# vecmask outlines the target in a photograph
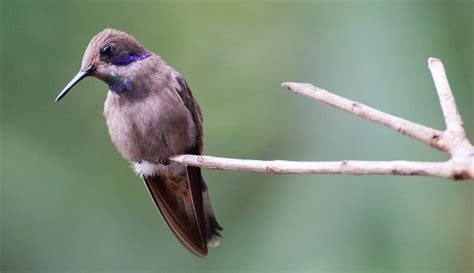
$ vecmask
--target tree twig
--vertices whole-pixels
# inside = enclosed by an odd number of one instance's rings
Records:
[[[281,85],[285,87],[292,92],[327,104],[351,113],[355,115],[376,123],[383,125],[386,127],[393,129],[402,134],[411,137],[427,144],[442,151],[447,151],[447,148],[441,143],[437,141],[442,132],[395,116],[380,111],[358,102],[339,96],[310,84],[287,82]]]
[[[327,104],[351,113],[355,115],[395,130],[402,134],[418,140],[451,155],[450,160],[443,162],[392,161],[356,161],[348,160],[328,162],[286,161],[281,160],[267,161],[191,155],[183,155],[173,156],[170,160],[187,165],[211,169],[279,174],[340,174],[363,175],[410,175],[429,176],[455,180],[474,179],[474,148],[467,138],[460,115],[447,79],[443,64],[439,59],[429,58],[428,63],[439,98],[446,125],[446,130],[441,131],[385,113],[358,102],[347,99],[307,83],[283,83],[282,85],[293,92]]]
[[[449,84],[443,63],[438,59],[430,57],[428,60],[428,66],[431,72],[432,76],[439,98],[441,107],[445,120],[447,130],[456,131],[464,133],[463,123],[455,102],[455,100]]]
[[[201,167],[209,169],[266,173],[277,174],[340,174],[363,175],[407,175],[430,176],[445,178],[451,178],[451,162],[427,162],[405,161],[358,161],[350,160],[321,162],[299,161],[287,161],[281,160],[267,161],[227,158],[210,156],[180,155],[172,158],[173,161],[182,163],[188,165]]]

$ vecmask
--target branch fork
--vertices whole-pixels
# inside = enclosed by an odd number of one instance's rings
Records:
[[[441,60],[429,57],[428,62],[428,67],[431,73],[438,95],[446,126],[445,130],[441,131],[407,120],[389,114],[360,103],[334,94],[328,91],[306,83],[285,82],[281,85],[292,92],[343,110],[360,117],[392,129],[399,133],[415,139],[450,155],[450,159],[442,162],[396,161],[355,161],[349,160],[324,162],[292,161],[284,161],[280,160],[268,161],[226,158],[209,156],[183,155],[173,156],[170,160],[187,165],[211,169],[279,174],[339,174],[362,175],[410,175],[429,176],[455,180],[461,180],[474,179],[474,147],[467,138],[462,119],[457,107]]]

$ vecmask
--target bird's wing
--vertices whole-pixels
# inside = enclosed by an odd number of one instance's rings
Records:
[[[207,255],[207,244],[211,236],[209,220],[212,215],[205,215],[208,210],[204,208],[203,197],[206,187],[201,175],[200,168],[192,167],[186,167],[177,175],[171,175],[173,171],[167,171],[166,168],[172,168],[178,163],[172,163],[168,166],[161,166],[165,169],[158,174],[151,176],[142,176],[147,188],[161,214],[173,232],[183,245],[193,253],[198,256],[203,257]],[[201,110],[193,97],[190,89],[185,80],[181,75],[175,77],[177,82],[176,91],[184,105],[190,113],[197,128],[196,141],[194,146],[189,149],[186,153],[197,154],[201,154],[202,150],[202,137],[203,131]],[[217,223],[213,217],[212,220]]]
[[[175,77],[178,83],[176,90],[181,100],[192,116],[193,120],[198,128],[197,141],[197,147],[194,147],[188,152],[194,154],[202,154],[203,146],[203,116],[200,108],[193,96],[191,90],[188,85],[185,79],[180,75]],[[196,152],[194,148],[198,148]]]
[[[201,169],[198,167],[188,166],[186,167],[189,179],[189,184],[196,210],[202,213],[198,217],[200,226],[202,231],[205,231],[205,237],[208,243],[212,241],[218,241],[219,231],[223,228],[218,224],[210,205],[209,198],[207,194],[207,186],[201,174]],[[196,135],[196,144],[185,153],[198,155],[202,154],[203,148],[203,116],[200,108],[193,96],[190,88],[185,79],[181,75],[177,75],[175,78],[178,83],[176,90],[181,100],[191,115],[198,131]]]
[[[222,227],[218,223],[210,204],[209,197],[207,191],[207,186],[201,174],[201,169],[198,167],[188,166],[186,167],[189,179],[189,184],[193,198],[196,210],[203,213],[201,215],[197,214],[200,225],[202,231],[205,231],[205,237],[209,245],[216,247],[219,243],[220,231],[222,231]],[[175,78],[178,83],[176,90],[181,100],[192,116],[198,130],[196,144],[185,153],[198,155],[202,154],[203,148],[203,116],[200,107],[192,95],[192,92],[183,76],[178,74]]]
[[[197,179],[194,174],[188,175],[187,169],[183,168],[183,173],[175,175],[170,175],[171,172],[163,172],[159,174],[148,176],[144,175],[142,177],[152,198],[167,224],[182,244],[195,255],[202,257],[207,256],[207,241],[205,233],[205,228],[201,183],[194,181]]]

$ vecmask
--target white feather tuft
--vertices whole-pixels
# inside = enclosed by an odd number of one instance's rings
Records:
[[[143,161],[139,162],[133,162],[132,165],[134,170],[137,175],[142,176],[151,176],[155,174],[157,174],[159,166],[157,164],[147,161]]]

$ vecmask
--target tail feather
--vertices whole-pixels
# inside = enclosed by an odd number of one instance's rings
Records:
[[[215,247],[220,243],[219,239],[222,228],[218,223],[211,207],[206,184],[201,174],[200,168],[192,167],[182,168],[182,172],[172,174],[163,170],[172,167],[171,166],[161,167],[159,173],[152,175],[141,175],[148,190],[158,209],[166,222],[175,235],[184,246],[194,254],[200,257],[205,257],[207,254],[207,246]]]
[[[207,242],[208,246],[213,247],[217,247],[220,243],[220,238],[222,237],[220,233],[223,229],[218,223],[210,203],[209,195],[208,194],[206,182],[202,180],[205,186],[203,193],[203,202],[204,212],[206,224],[206,234]]]
[[[221,236],[219,231],[221,231],[224,229],[218,223],[210,203],[210,199],[208,193],[208,188],[206,183],[201,174],[201,169],[196,167],[187,167],[188,176],[191,181],[200,181],[201,187],[202,197],[202,204],[204,221],[205,231],[205,236],[207,245],[213,247],[217,247],[220,243],[220,238]]]
[[[205,257],[207,254],[207,240],[201,230],[199,217],[202,217],[202,212],[199,216],[195,212],[194,206],[191,195],[185,185],[187,185],[187,179],[174,179],[161,175],[155,175],[151,176],[142,176],[147,188],[156,206],[163,218],[179,241],[192,253],[200,257]]]

